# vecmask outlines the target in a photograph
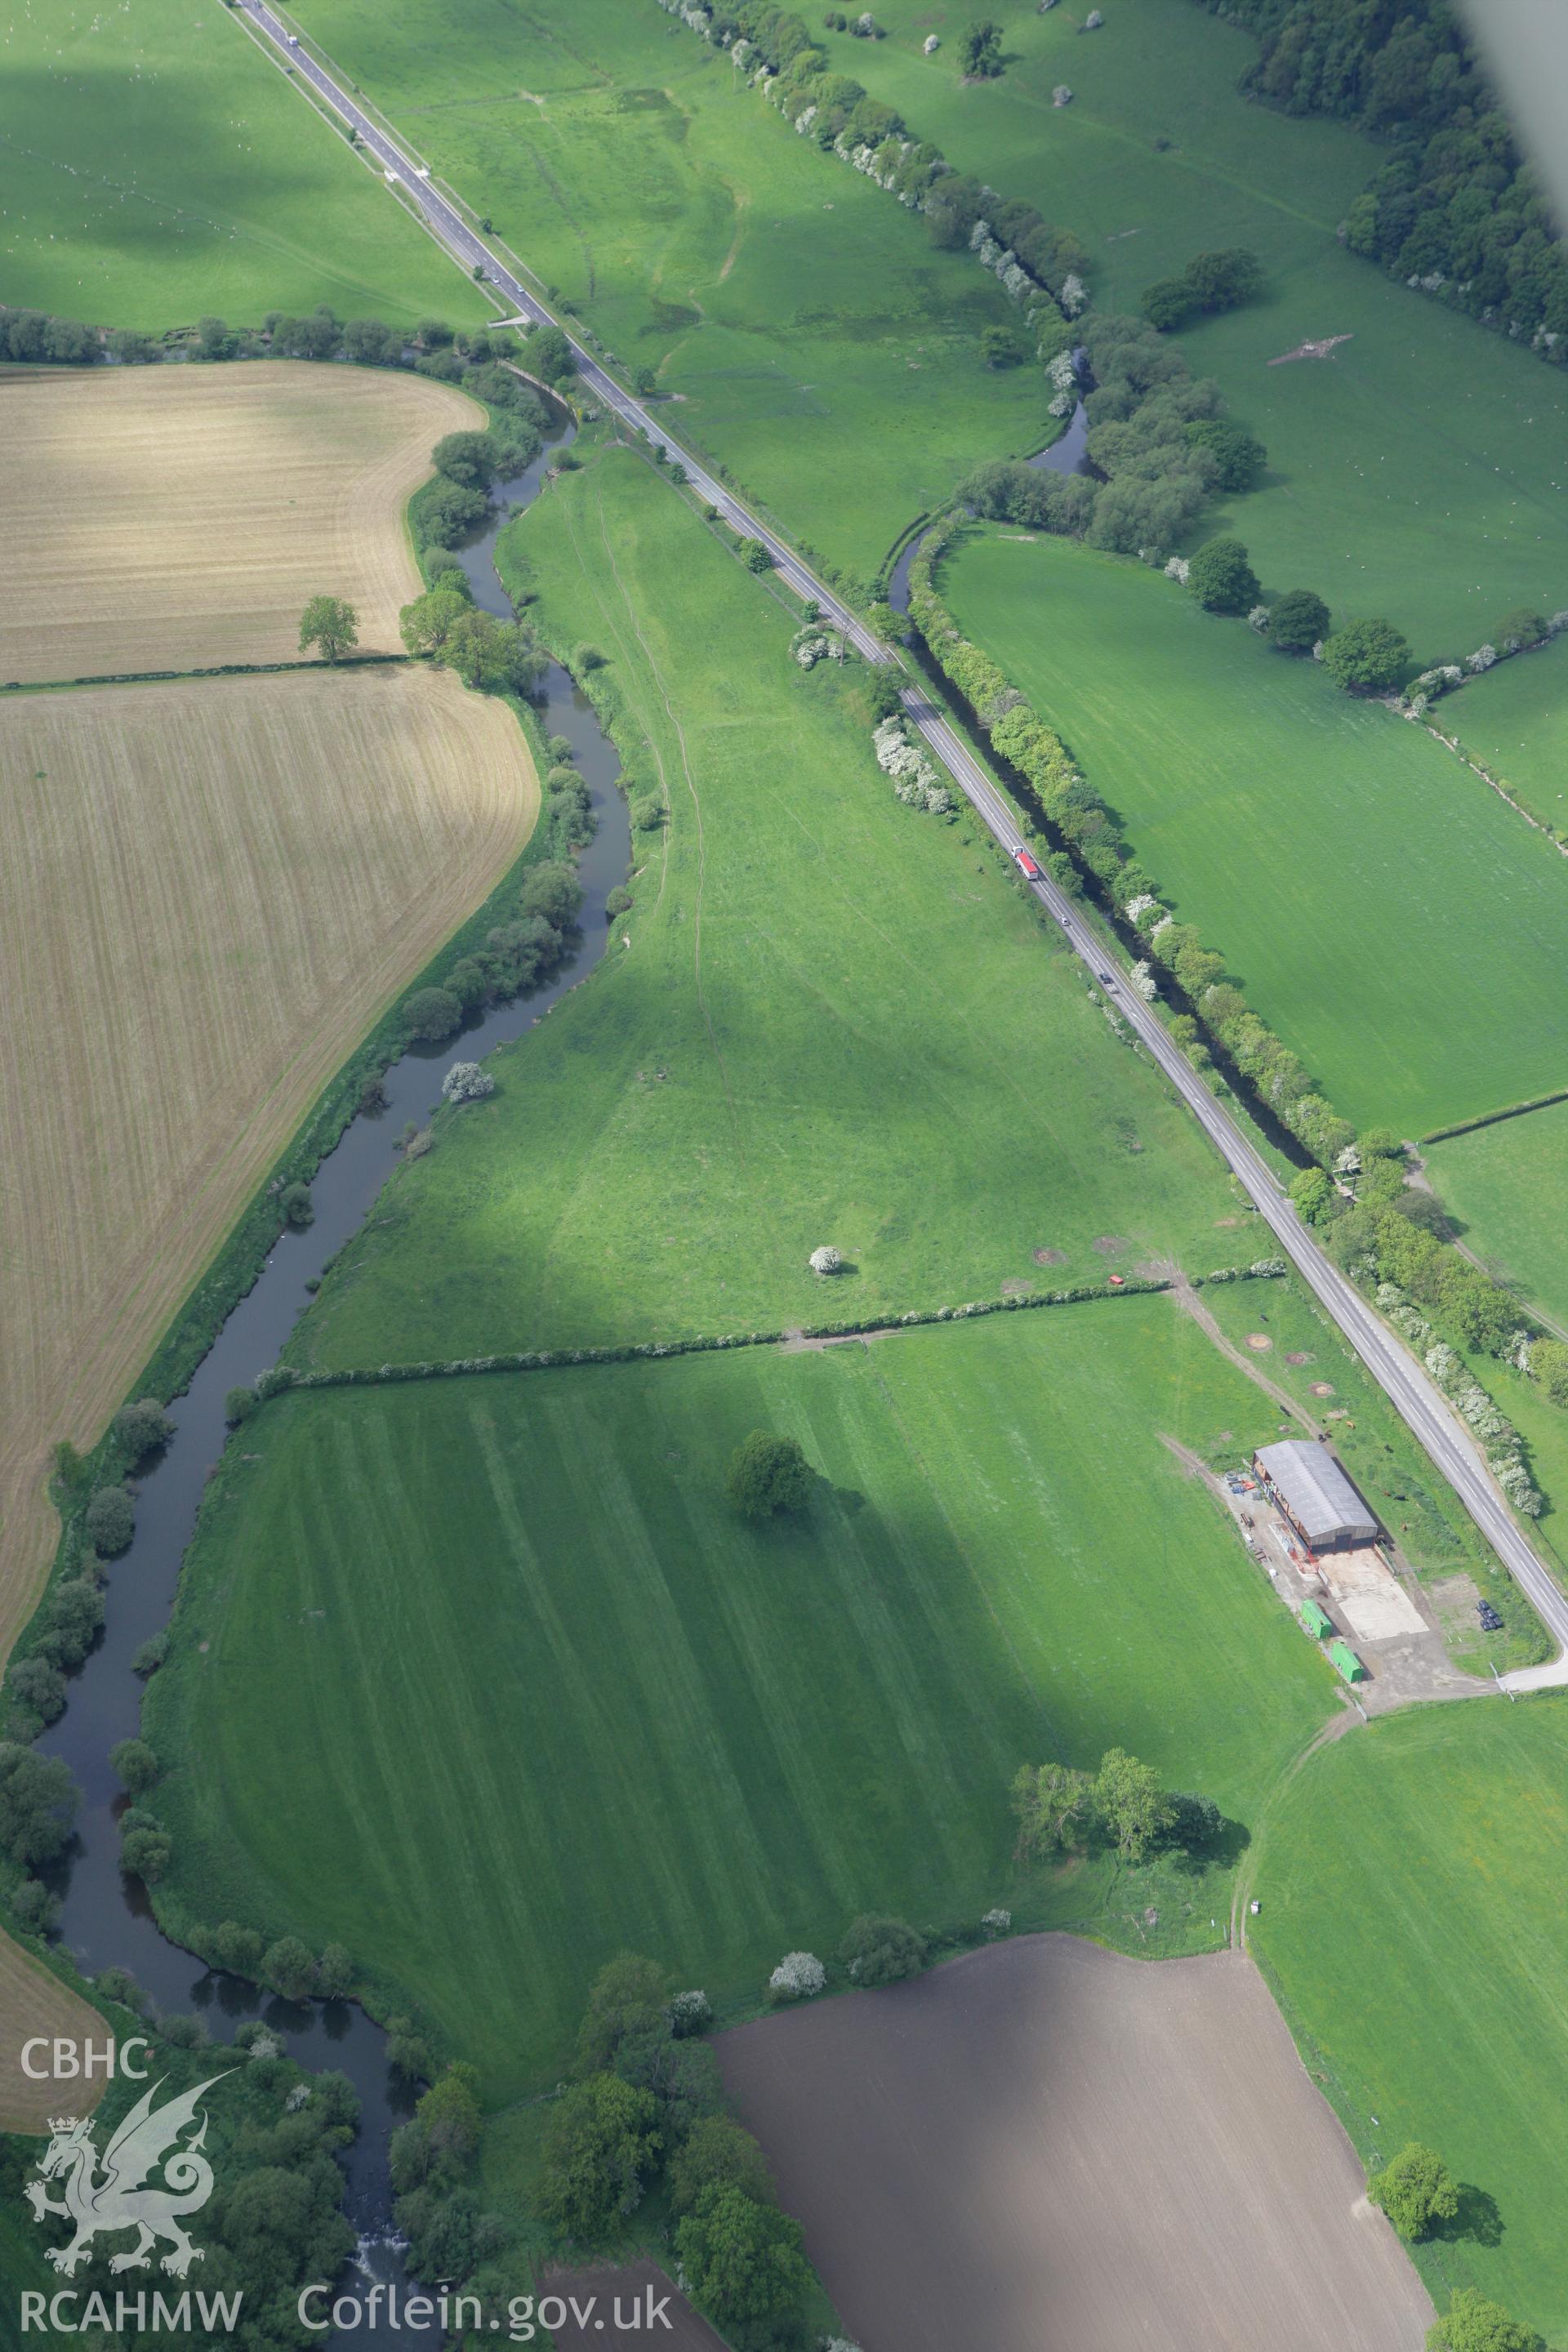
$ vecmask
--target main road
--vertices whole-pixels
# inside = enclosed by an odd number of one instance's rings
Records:
[[[1510,1692],[1568,1683],[1568,1597],[1538,1558],[1489,1474],[1474,1438],[1436,1386],[1318,1244],[1268,1165],[1173,1044],[1155,1014],[1109,961],[1109,951],[1067,894],[1046,874],[1027,883],[1241,1183],[1279,1244],[1346,1337],[1531,1601],[1560,1647],[1556,1662],[1500,1678]],[[238,9],[297,74],[353,131],[390,183],[403,186],[436,237],[466,269],[479,271],[521,319],[562,325],[431,181],[423,166],[370,117],[264,0],[239,0]],[[779,575],[804,599],[811,599],[870,663],[901,662],[808,568],[774,530],[758,520],[563,328],[575,355],[580,383],[592,396],[683,466],[689,483],[732,527],[766,546]],[[1026,845],[1011,806],[948,719],[912,679],[901,691],[907,716],[1005,851],[1015,859]]]

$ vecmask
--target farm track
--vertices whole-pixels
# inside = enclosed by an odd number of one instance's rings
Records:
[[[1568,1683],[1568,1596],[1539,1558],[1498,1489],[1470,1433],[1436,1387],[1317,1244],[1266,1162],[1170,1039],[1153,1011],[1118,979],[1111,980],[1111,1002],[1249,1194],[1271,1234],[1345,1335],[1531,1601],[1559,1648],[1555,1662],[1507,1677],[1507,1687],[1525,1690]],[[241,0],[240,11],[293,71],[356,131],[371,154],[412,195],[432,233],[465,268],[479,270],[526,320],[561,324],[395,140],[365,113],[348,89],[264,0]],[[737,530],[764,543],[784,583],[816,604],[869,663],[901,663],[808,568],[776,531],[764,525],[666,429],[656,414],[628,395],[570,333],[581,382],[610,412],[683,466],[692,489]],[[907,714],[1005,853],[1014,857],[1024,845],[1023,834],[1008,801],[911,672],[902,695]],[[1028,886],[1093,976],[1113,952],[1055,883],[1042,875]]]
[[[405,373],[250,361],[227,366],[156,367],[36,379],[0,374],[0,532],[12,558],[0,590],[0,683],[48,684],[92,677],[298,659],[299,613],[314,593],[342,594],[358,608],[363,651],[401,653],[397,613],[421,585],[402,516],[408,496],[430,473],[430,447],[443,434],[483,422],[466,394]]]

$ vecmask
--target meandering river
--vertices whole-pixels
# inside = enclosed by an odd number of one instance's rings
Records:
[[[619,756],[566,670],[552,663],[541,697],[545,731],[567,739],[590,794],[598,829],[578,862],[585,897],[576,943],[547,985],[484,1014],[440,1047],[414,1047],[385,1074],[386,1108],[354,1119],[311,1181],[314,1221],[304,1233],[284,1232],[250,1293],[232,1311],[184,1395],[169,1407],[175,1434],[141,1484],[134,1542],[109,1571],[104,1634],[69,1686],[67,1708],[37,1745],[68,1762],[84,1792],[77,1839],[53,1882],[62,1896],[61,1937],[86,1974],[114,1965],[127,1970],[164,2013],[201,2013],[216,2041],[228,2041],[241,2021],[261,2016],[302,2065],[348,2074],[363,2103],[361,2134],[347,2156],[347,2211],[361,2238],[360,2264],[377,2277],[398,2274],[397,2249],[391,2238],[387,2137],[413,2100],[388,2074],[384,2032],[347,2001],[289,2003],[210,1969],[160,1933],[144,1886],[120,1870],[117,1818],[125,1802],[107,1759],[114,1744],[138,1733],[143,1685],[131,1668],[136,1651],[168,1623],[206,1478],[226,1444],[225,1393],[276,1361],[327,1262],[358,1229],[395,1163],[396,1139],[409,1118],[424,1124],[451,1060],[478,1057],[525,1033],[599,961],[607,941],[606,895],[630,869],[630,824],[617,784]],[[496,541],[506,522],[537,495],[550,464],[575,430],[558,419],[549,443],[523,475],[499,487],[494,514],[460,554],[479,604],[509,619],[512,611],[494,565]],[[382,2341],[383,2331],[367,2327],[354,2336],[359,2346]]]

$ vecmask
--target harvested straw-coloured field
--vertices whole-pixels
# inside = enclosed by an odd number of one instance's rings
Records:
[[[297,362],[245,362],[227,366],[153,367],[80,374],[0,373],[0,538],[8,558],[0,591],[0,685],[297,659],[300,613],[317,592],[344,596],[358,608],[363,651],[398,651],[397,612],[420,588],[402,516],[408,495],[430,473],[430,448],[442,435],[484,422],[477,404],[451,388],[408,373]]]
[[[1368,2205],[1356,2154],[1301,2065],[1260,1975],[1239,1952],[1150,1964],[1053,1935],[1021,1938],[974,1953],[903,1985],[815,2005],[724,2034],[716,2044],[727,2085],[764,2148],[830,2297],[857,2338],[917,2352],[982,2343],[992,2352],[1034,2352],[1043,2345],[1111,2352],[1137,2344],[1184,2352],[1419,2352],[1432,2305],[1386,2221]]]
[[[53,1441],[93,1442],[184,1297],[321,1087],[404,982],[484,898],[522,847],[537,809],[538,787],[520,726],[505,705],[468,694],[448,672],[379,669],[91,689],[0,703],[0,769],[9,780],[0,824],[0,964],[9,1015],[0,1034],[0,1099],[6,1107],[0,1322],[6,1335],[0,1435],[0,1655],[37,1598],[55,1530],[42,1480]]]

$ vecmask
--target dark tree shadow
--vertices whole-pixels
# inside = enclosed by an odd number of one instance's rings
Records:
[[[1458,2210],[1452,2220],[1436,2225],[1430,2235],[1444,2242],[1468,2241],[1486,2248],[1498,2247],[1506,2229],[1498,2204],[1490,2193],[1470,2182],[1458,2185]]]

